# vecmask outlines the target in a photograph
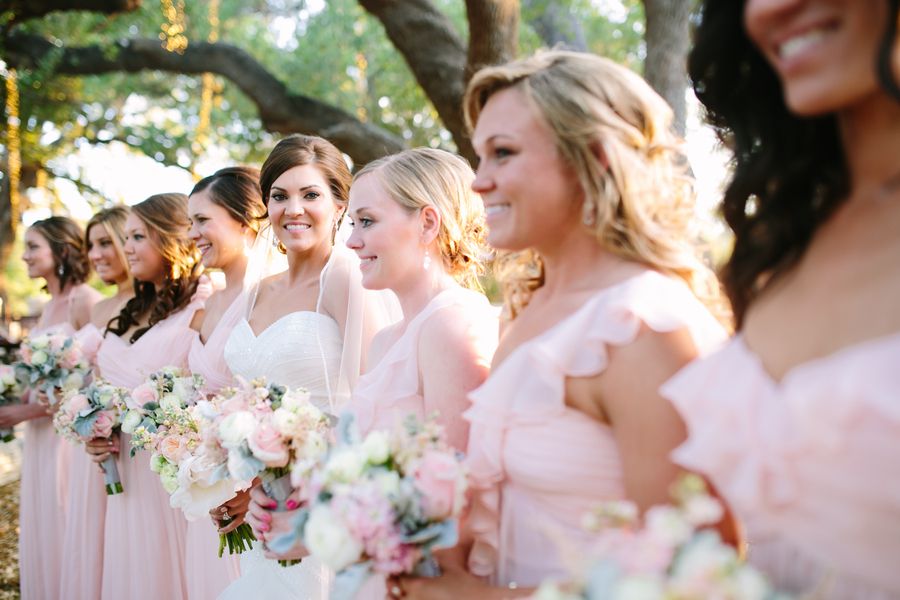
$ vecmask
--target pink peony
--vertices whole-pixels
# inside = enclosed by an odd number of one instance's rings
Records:
[[[71,396],[66,404],[66,410],[73,419],[80,412],[89,406],[89,401],[85,395],[79,393]]]
[[[431,450],[427,452],[418,463],[413,473],[416,488],[422,493],[425,513],[430,519],[439,520],[446,519],[458,514],[463,507],[464,497],[464,481],[459,463],[450,453]]]
[[[262,420],[248,438],[248,445],[254,456],[269,468],[285,467],[289,460],[289,452],[279,433],[268,420]]]
[[[146,405],[146,404],[158,402],[158,396],[154,385],[150,383],[144,383],[134,389],[128,399],[128,407],[134,409],[139,409]]]
[[[94,422],[93,427],[93,435],[97,438],[107,438],[111,437],[113,428],[116,423],[110,412],[106,411],[101,411]]]
[[[187,449],[182,438],[176,435],[168,435],[161,440],[157,447],[159,453],[171,463],[177,464],[185,453]]]

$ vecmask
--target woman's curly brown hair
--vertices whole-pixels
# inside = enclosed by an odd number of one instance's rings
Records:
[[[166,271],[163,286],[158,290],[153,282],[134,280],[135,295],[109,324],[106,330],[120,336],[139,324],[143,317],[149,313],[147,325],[136,329],[128,340],[132,344],[157,323],[187,306],[196,291],[199,278],[202,272],[199,254],[194,243],[188,236],[190,225],[187,208],[187,196],[175,193],[154,195],[131,207],[132,212],[146,225],[151,240],[163,259]]]
[[[52,216],[34,223],[29,227],[46,239],[50,247],[54,260],[54,271],[59,279],[60,289],[64,290],[70,285],[79,285],[86,281],[90,273],[90,265],[84,238],[84,233],[79,225],[70,218],[62,216]]]

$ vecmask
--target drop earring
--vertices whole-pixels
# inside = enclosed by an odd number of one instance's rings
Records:
[[[430,269],[431,263],[431,259],[430,254],[426,252],[424,256],[423,263],[423,268],[426,272]]]
[[[596,220],[594,205],[593,202],[585,201],[582,208],[582,221],[585,226],[592,226],[595,224]]]
[[[65,270],[64,266],[62,265],[63,264],[59,265],[57,269],[57,273],[60,278],[64,276]]]

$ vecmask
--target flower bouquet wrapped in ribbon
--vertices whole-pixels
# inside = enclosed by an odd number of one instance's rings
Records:
[[[0,364],[0,406],[20,403],[23,390],[16,376],[16,372],[13,366],[4,364]],[[14,438],[14,432],[13,428],[4,428],[0,430],[0,441],[5,442],[11,442]]]
[[[613,600],[631,598],[694,600],[774,600],[787,598],[773,590],[761,574],[742,560],[736,549],[724,543],[716,530],[708,528],[720,521],[724,513],[721,504],[708,494],[703,480],[695,475],[686,475],[675,485],[675,505],[661,505],[650,508],[641,520],[637,507],[628,501],[603,503],[585,517],[585,528],[598,534],[591,549],[578,557],[581,563],[569,584],[550,580],[541,585],[533,597],[537,600]]]
[[[19,360],[14,364],[18,379],[25,386],[36,388],[45,393],[51,406],[58,402],[57,390],[64,392],[78,390],[83,387],[90,368],[89,363],[79,342],[73,337],[58,333],[40,335],[23,341],[19,350]]]
[[[352,417],[341,419],[339,440],[308,476],[308,484],[302,488],[305,503],[298,523],[304,544],[311,554],[337,572],[332,600],[351,599],[369,576],[376,573],[384,575],[415,574],[421,576],[438,576],[440,571],[433,557],[433,550],[455,546],[458,538],[458,519],[466,506],[467,474],[459,454],[445,442],[442,428],[432,420],[421,423],[411,416],[404,427],[393,432],[372,431],[362,440],[356,435]]]
[[[220,416],[214,420],[214,436],[218,444],[227,454],[227,467],[230,477],[236,481],[249,481],[259,477],[268,496],[278,503],[277,510],[286,510],[286,502],[293,489],[290,473],[305,471],[312,467],[325,451],[330,437],[331,417],[311,403],[309,393],[303,389],[292,389],[260,379],[248,382],[238,379],[238,387],[225,390],[211,401],[219,408]],[[300,561],[278,561],[285,567]]]
[[[62,401],[53,418],[54,425],[58,433],[65,438],[76,443],[84,443],[94,439],[109,439],[120,428],[121,416],[125,409],[125,402],[130,393],[129,389],[114,386],[103,380],[98,378],[82,391],[69,392]],[[104,474],[106,491],[109,496],[124,492],[117,466],[115,455],[111,455],[101,463]]]

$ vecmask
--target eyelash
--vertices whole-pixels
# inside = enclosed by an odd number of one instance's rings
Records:
[[[373,219],[366,217],[362,217],[357,220],[350,220],[351,227],[355,228],[358,224],[362,226],[362,228],[366,228],[370,226],[374,223]]]
[[[316,200],[320,197],[321,193],[311,191],[304,195],[303,199],[310,201]],[[270,200],[275,200],[273,201],[280,202],[285,200],[288,198],[287,195],[280,193],[274,193],[270,195]]]

